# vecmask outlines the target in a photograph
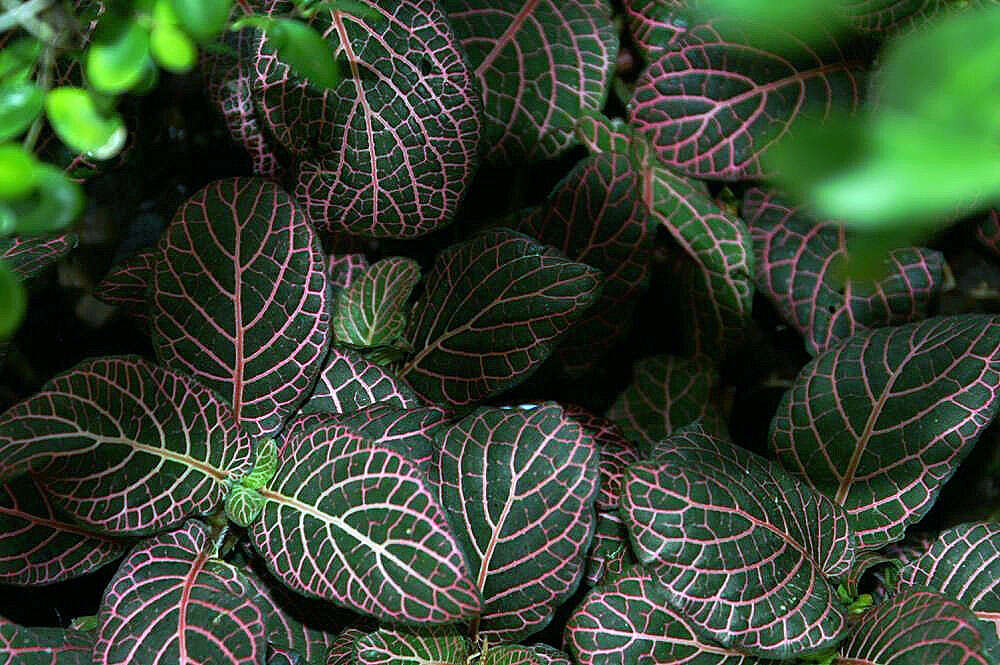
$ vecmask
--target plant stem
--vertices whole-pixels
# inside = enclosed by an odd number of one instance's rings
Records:
[[[50,45],[46,45],[42,53],[41,60],[41,68],[38,80],[38,85],[44,93],[48,92],[52,83],[52,77],[54,65],[54,56],[53,49]],[[24,149],[29,152],[33,151],[41,131],[44,118],[44,112],[33,121],[24,140],[23,145]]]
[[[33,33],[28,24],[33,23],[37,15],[50,7],[54,0],[31,0],[18,4],[16,0],[4,0],[4,6],[6,10],[0,17],[0,32],[4,32],[21,25]]]

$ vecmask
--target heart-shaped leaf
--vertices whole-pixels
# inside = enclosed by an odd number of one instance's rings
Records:
[[[642,198],[642,180],[631,159],[624,155],[606,152],[593,155],[581,161],[555,187],[545,203],[521,221],[518,230],[560,250],[567,258],[590,265],[602,271],[604,278],[602,291],[594,306],[570,331],[559,345],[555,355],[572,374],[580,374],[591,368],[629,329],[637,298],[646,285],[653,227]]]
[[[540,630],[551,620],[553,612],[575,591],[583,573],[584,557],[594,530],[593,502],[598,486],[598,452],[590,435],[555,403],[527,408],[480,408],[439,435],[443,448],[431,472],[432,484],[440,490],[440,498],[483,597],[483,609],[475,625],[480,632],[507,641],[515,641]]]
[[[816,222],[802,207],[795,207],[773,193],[754,188],[745,193],[742,210],[753,237],[756,262],[756,284],[774,303],[784,319],[804,335],[807,349],[812,354],[821,353],[854,334],[871,328],[908,322],[925,317],[930,302],[943,283],[944,258],[940,252],[921,248],[902,248],[891,251],[886,260],[887,275],[875,282],[845,278],[848,255],[848,235],[843,225],[829,221]]]
[[[463,636],[454,627],[424,629],[383,628],[358,639],[355,643],[356,661],[358,665],[466,665],[468,653]]]
[[[332,424],[303,428],[294,423],[289,429],[274,480],[260,492],[266,500],[262,515],[250,530],[254,545],[274,574],[289,587],[307,595],[323,598],[385,620],[414,623],[451,623],[474,616],[480,606],[478,593],[441,509],[428,489],[418,468],[400,455],[372,444],[345,426]]]
[[[697,5],[697,0],[624,0],[625,14],[633,41],[646,60],[651,62],[668,50],[675,40],[685,34],[690,26],[688,20],[676,10]]]
[[[554,157],[576,143],[572,125],[582,112],[601,110],[605,101],[618,50],[618,39],[612,24],[609,3],[604,0],[444,0],[442,4],[472,62],[484,96],[484,134],[485,158],[492,163],[515,164]]]
[[[307,395],[319,371],[329,340],[329,308],[324,256],[309,221],[287,193],[271,182],[247,177],[216,181],[196,193],[179,209],[161,241],[155,265],[150,302],[154,344],[158,357],[168,366],[193,375],[228,399],[241,426],[255,436],[274,433]]]
[[[854,558],[854,537],[843,509],[766,459],[708,434],[698,425],[682,429],[656,447],[655,458],[629,467],[620,512],[627,523],[636,555],[663,586],[666,599],[704,633],[725,646],[768,657],[783,658],[833,647],[847,627],[847,614],[828,578],[837,578],[850,571]]]
[[[392,375],[386,370],[362,357],[358,352],[344,348],[332,347],[312,393],[300,410],[304,413],[324,412],[329,413],[353,413],[375,403],[384,403],[398,408],[409,409],[421,406],[421,401],[406,382]]]
[[[750,315],[753,297],[753,249],[750,234],[743,221],[720,209],[700,186],[662,167],[651,165],[646,170],[646,191],[653,219],[665,226],[688,259],[678,266],[679,278],[686,296],[680,303],[682,315],[688,324],[684,327],[693,330],[693,337],[687,343],[690,350],[715,356],[720,354],[728,344],[742,341],[744,328]]]
[[[676,430],[692,423],[699,422],[711,433],[722,435],[727,431],[721,412],[712,401],[711,395],[716,379],[714,364],[706,357],[702,356],[686,359],[664,354],[639,360],[633,367],[632,382],[619,396],[607,412],[607,416],[619,426],[626,437],[637,444],[642,455],[649,455],[655,444],[669,436]]]
[[[101,534],[76,524],[57,513],[49,499],[33,479],[20,478],[0,487],[0,583],[27,586],[50,584],[83,575],[114,560],[123,554],[129,545],[126,541]]]
[[[577,322],[598,297],[601,283],[600,273],[592,267],[557,256],[552,249],[510,229],[496,228],[440,252],[425,280],[424,294],[417,302],[406,333],[415,354],[400,373],[428,401],[441,404],[467,405],[492,396],[525,380],[548,356],[561,335]]]
[[[51,235],[22,235],[0,238],[0,255],[5,265],[23,280],[32,278],[50,265],[63,257],[76,247],[78,240],[74,233]]]
[[[664,601],[662,589],[641,566],[633,566],[614,582],[592,590],[575,610],[566,625],[565,644],[578,665],[633,665],[638,662],[653,665],[671,665],[677,663],[697,665],[758,665],[761,660],[704,639],[684,614],[674,610]]]
[[[336,342],[356,347],[369,348],[390,345],[398,341],[403,334],[406,322],[406,304],[414,287],[420,276],[420,266],[416,261],[403,257],[391,257],[379,261],[372,265],[349,286],[338,292],[334,308],[333,328]]]
[[[180,529],[158,535],[136,546],[123,563],[105,591],[98,617],[98,636],[94,651],[93,665],[183,663],[208,663],[257,665],[263,661],[265,650],[265,616],[254,600],[252,587],[235,567],[213,557],[208,528],[193,519]]]
[[[435,441],[435,435],[444,428],[448,420],[448,413],[439,407],[431,406],[408,409],[400,408],[389,403],[376,403],[353,413],[334,416],[330,421],[344,425],[354,430],[380,447],[398,453],[422,469],[428,468],[429,463],[437,457],[438,447]]]
[[[789,34],[788,38],[800,47],[772,52],[748,43],[746,33],[733,24],[720,24],[693,27],[644,70],[637,83],[629,108],[629,122],[652,141],[660,161],[692,177],[730,180],[757,178],[768,175],[761,164],[761,155],[776,141],[786,134],[794,120],[807,111],[826,117],[835,105],[857,106],[862,91],[855,64],[831,37],[807,45]]]
[[[599,450],[600,489],[595,502],[595,508],[599,511],[616,511],[619,504],[625,468],[638,460],[640,456],[638,448],[624,437],[623,433],[615,423],[607,419],[597,416],[576,405],[565,405],[564,414],[580,424],[593,439]]]
[[[975,618],[969,610],[953,600],[931,591],[916,589],[903,592],[863,615],[848,639],[839,647],[840,656],[833,661],[835,665],[990,665],[984,650],[984,642]]]
[[[346,12],[318,12],[310,22],[329,42],[332,56],[346,59],[348,74],[336,88],[320,89],[295,76],[274,54],[267,41],[258,38],[254,59],[254,99],[272,136],[296,157],[295,193],[311,217],[326,228],[370,236],[408,238],[420,236],[449,223],[478,165],[481,104],[475,80],[445,15],[434,0],[399,0],[389,4],[359,0],[359,5],[374,10],[377,19]]]
[[[1000,639],[1000,522],[979,522],[959,525],[943,531],[923,554],[907,563],[898,574],[899,592],[904,591],[907,587],[920,586],[928,587],[962,603],[971,610],[981,621],[989,623]]]
[[[220,506],[231,478],[241,476],[249,467],[250,447],[248,439],[240,434],[230,409],[215,394],[186,377],[133,356],[91,359],[52,379],[41,392],[9,409],[0,420],[0,480],[31,472],[36,476],[54,504],[81,522],[110,533],[136,534],[157,532],[192,515],[207,515]]]
[[[93,638],[80,631],[46,627],[28,627],[17,625],[0,616],[0,665],[92,665],[91,655],[93,648]]]
[[[105,302],[122,308],[145,326],[149,323],[148,308],[148,288],[153,280],[153,268],[157,252],[153,248],[139,251],[112,268],[95,288],[94,296]]]
[[[846,510],[863,548],[875,548],[903,538],[905,528],[927,513],[941,489],[998,410],[996,395],[1000,381],[1000,369],[995,356],[1000,343],[1000,320],[981,314],[930,319],[923,322],[859,333],[806,364],[780,404],[771,425],[770,444],[783,466],[802,476]]]

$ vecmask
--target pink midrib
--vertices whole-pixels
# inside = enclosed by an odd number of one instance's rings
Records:
[[[514,36],[520,29],[524,22],[534,11],[540,2],[540,0],[526,0],[526,2],[516,15],[511,23],[505,31],[497,40],[491,50],[476,69],[475,73],[477,77],[482,77],[483,73],[491,67],[493,63],[509,42],[513,40]]]

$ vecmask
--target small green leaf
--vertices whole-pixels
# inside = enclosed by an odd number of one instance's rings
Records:
[[[337,86],[342,79],[339,65],[336,59],[333,46],[325,40],[321,34],[310,26],[300,21],[285,18],[275,19],[259,16],[249,17],[237,23],[235,27],[251,25],[264,31],[270,44],[282,61],[287,64],[299,75],[320,87],[332,88]]]
[[[349,14],[359,18],[370,20],[381,20],[386,17],[378,10],[368,5],[356,0],[329,0],[321,2],[317,2],[311,5],[302,13],[306,16],[311,16],[318,12],[324,11],[337,12]]]
[[[38,182],[38,163],[33,156],[19,145],[11,143],[0,145],[0,199],[16,199],[26,196],[34,190]]]
[[[166,70],[176,73],[182,73],[192,70],[197,60],[197,49],[193,41],[181,30],[173,25],[165,24],[157,24],[151,32],[150,41],[151,53],[156,62]]]
[[[85,200],[81,186],[70,180],[62,170],[48,164],[38,164],[36,168],[37,182],[35,191],[29,196],[9,203],[9,211],[18,233],[37,233],[62,229],[73,221],[82,210]]]
[[[261,488],[273,478],[277,465],[277,452],[276,443],[273,438],[267,438],[260,444],[254,466],[250,473],[243,477],[240,484],[247,489],[256,490]]]
[[[415,285],[421,275],[419,263],[404,257],[390,257],[374,263],[352,284],[338,293],[335,303],[333,329],[337,341],[354,347],[369,348],[392,345],[402,336],[406,322],[406,304]]]
[[[99,91],[112,94],[126,92],[140,82],[149,57],[150,41],[149,31],[138,23],[133,22],[120,25],[102,24],[98,30],[98,36],[85,55],[87,80]]]
[[[254,489],[248,488],[242,485],[236,485],[232,489],[226,499],[225,508],[226,514],[231,521],[243,527],[249,527],[259,516],[263,509],[265,501],[264,497]]]
[[[41,111],[44,103],[44,94],[38,87],[29,82],[11,82],[0,85],[0,141],[6,141],[19,135],[31,124]]]
[[[26,302],[25,292],[18,277],[0,260],[0,339],[7,339],[15,332],[24,313]]]
[[[224,28],[228,19],[232,5],[232,0],[171,0],[174,10],[185,30],[199,42],[212,41]]]
[[[23,37],[14,40],[4,46],[0,51],[0,80],[7,82],[17,82],[26,79],[31,73],[35,62],[41,51],[41,43],[32,37]]]
[[[87,91],[80,88],[66,86],[55,89],[48,93],[45,102],[46,112],[50,123],[61,140],[74,150],[97,159],[107,159],[118,153],[124,145],[126,134],[124,123],[119,115],[104,116],[99,111],[92,97]]]

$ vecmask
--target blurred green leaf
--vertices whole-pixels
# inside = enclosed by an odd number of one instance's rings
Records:
[[[304,5],[303,14],[307,16],[311,16],[318,12],[325,11],[346,13],[360,18],[377,21],[386,18],[383,14],[370,6],[356,0],[325,0],[327,1],[301,3]]]
[[[8,208],[12,216],[16,232],[32,234],[59,230],[64,228],[74,221],[83,209],[85,199],[82,187],[69,179],[63,171],[49,164],[39,163],[37,167],[37,184],[35,189],[30,195],[20,199],[8,202]]]
[[[0,199],[16,199],[26,196],[34,190],[38,183],[39,175],[39,165],[35,158],[20,145],[11,143],[0,145]]]
[[[20,37],[13,40],[0,51],[0,80],[12,82],[24,80],[29,77],[36,61],[41,52],[41,43],[33,37]]]
[[[108,116],[103,115],[99,112],[91,95],[84,89],[66,86],[50,91],[46,97],[45,104],[47,116],[52,127],[62,141],[74,150],[97,159],[107,159],[118,153],[124,144],[126,136],[125,126],[120,116],[116,114]]]
[[[101,92],[112,94],[116,94],[128,91],[140,81],[150,56],[150,35],[147,29],[135,22],[101,22],[95,40],[87,50],[85,57],[87,79],[94,88]]]
[[[0,339],[7,339],[16,331],[25,311],[26,297],[22,284],[16,274],[0,260]]]
[[[165,24],[156,24],[151,32],[150,41],[151,53],[158,64],[166,70],[176,73],[182,73],[192,70],[197,60],[197,49],[193,41],[181,30],[173,25]]]
[[[232,0],[171,0],[174,10],[184,28],[192,37],[201,42],[211,41],[224,29],[232,7]]]
[[[42,110],[44,101],[44,93],[36,86],[30,82],[19,81],[0,84],[0,141],[6,141],[17,136],[27,129]]]
[[[319,87],[334,88],[342,81],[339,65],[334,54],[334,47],[324,39],[322,35],[309,25],[295,19],[252,16],[240,20],[234,26],[234,30],[247,25],[256,27],[264,31],[271,46],[276,52],[280,60],[287,64],[298,74]]]
[[[787,44],[787,32],[801,40],[796,46],[800,47],[816,37],[838,33],[849,27],[846,17],[840,10],[841,0],[700,0],[689,4],[687,8],[679,10],[692,24],[723,18],[738,24],[746,33],[748,38],[756,43],[779,47]]]

